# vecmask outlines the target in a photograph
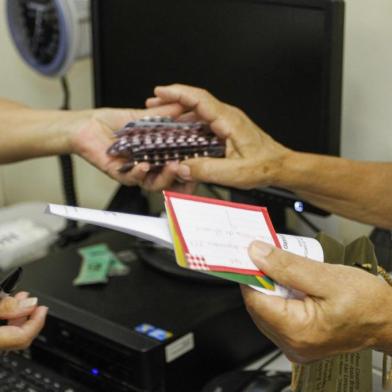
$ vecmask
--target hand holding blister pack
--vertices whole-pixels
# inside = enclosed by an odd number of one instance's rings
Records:
[[[123,158],[128,161],[118,170],[121,172],[126,172],[130,170],[139,163],[149,163],[154,169],[158,170],[166,163],[172,161],[183,161],[191,158],[204,157],[224,157],[225,153],[225,142],[217,137],[211,130],[208,124],[200,122],[178,122],[169,117],[158,117],[147,117],[137,121],[130,122],[123,128],[115,132],[116,142],[109,148],[107,152],[110,156]]]

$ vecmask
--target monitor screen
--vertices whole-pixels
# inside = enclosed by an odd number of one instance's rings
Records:
[[[334,0],[145,0],[93,0],[93,7],[95,97],[97,106],[128,107],[143,107],[146,98],[152,95],[154,86],[175,83],[183,83],[206,88],[221,100],[241,108],[258,124],[275,138],[290,147],[298,150],[339,155],[343,27],[343,2]]]

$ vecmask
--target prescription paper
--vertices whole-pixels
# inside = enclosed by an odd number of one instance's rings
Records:
[[[167,217],[153,217],[50,204],[47,208],[46,212],[51,214],[116,230],[156,243],[161,246],[175,250],[177,263],[184,268],[188,268],[250,286],[265,294],[287,297],[294,295],[291,291],[277,284],[270,279],[252,263],[248,255],[247,249],[251,242],[257,240],[265,241],[292,253],[318,261],[323,261],[323,251],[319,242],[310,238],[275,233],[266,208],[221,201],[172,193],[166,193],[166,200],[170,197],[173,209],[167,208]],[[175,208],[177,223],[182,225],[182,238],[173,218],[174,207]],[[188,251],[183,246],[186,239]],[[195,268],[200,260],[200,268]],[[208,265],[204,263],[203,256]],[[189,256],[195,256],[193,260]]]

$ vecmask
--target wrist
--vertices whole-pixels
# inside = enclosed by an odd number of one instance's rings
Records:
[[[78,141],[81,133],[90,125],[93,120],[93,110],[84,110],[82,111],[74,111],[66,112],[67,114],[66,122],[63,127],[63,137],[64,137],[62,145],[65,151],[61,154],[80,154]]]
[[[281,154],[280,159],[276,160],[272,170],[270,172],[270,178],[269,185],[291,190],[295,182],[293,176],[299,176],[296,167],[301,160],[301,153],[286,148],[283,154]]]
[[[75,152],[72,141],[74,136],[89,120],[91,116],[89,111],[67,111],[61,110],[37,111],[28,109],[30,112],[28,118],[30,118],[32,126],[30,133],[32,140],[29,144],[32,148],[37,150],[32,157],[71,154]]]
[[[289,150],[282,161],[276,175],[274,184],[275,186],[289,190],[295,193],[310,192],[320,193],[320,189],[324,189],[326,183],[329,186],[336,181],[336,175],[334,171],[328,169],[328,165],[332,170],[333,166],[328,160],[330,158],[314,154]]]

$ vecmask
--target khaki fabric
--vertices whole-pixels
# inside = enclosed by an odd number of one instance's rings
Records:
[[[372,392],[372,354],[371,349],[363,352],[357,353],[340,355],[336,357],[321,361],[308,365],[293,365],[293,379],[292,390],[295,392]],[[371,264],[373,273],[376,274],[377,270],[377,262],[373,246],[369,239],[365,237],[360,238],[345,247],[341,243],[326,235],[321,233],[317,237],[323,247],[325,258],[325,262],[332,263],[338,263],[350,266],[358,266],[367,264]]]

